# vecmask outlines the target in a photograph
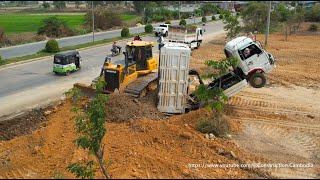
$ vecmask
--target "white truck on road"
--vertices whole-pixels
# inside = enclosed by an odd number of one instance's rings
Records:
[[[162,36],[167,37],[168,35],[169,28],[170,24],[162,24],[157,27],[154,27],[153,31],[155,32],[155,36]]]
[[[197,27],[189,28],[185,28],[178,26],[174,27],[170,27],[169,33],[165,40],[169,42],[182,43],[188,45],[191,50],[198,48],[201,44],[203,40],[204,30],[203,28]]]

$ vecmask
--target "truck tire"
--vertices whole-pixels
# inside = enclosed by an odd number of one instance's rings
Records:
[[[158,37],[158,32],[155,32],[155,36]]]
[[[256,88],[260,88],[264,87],[266,83],[266,79],[263,73],[256,73],[252,74],[249,78],[249,82],[252,87]]]
[[[165,37],[169,36],[168,35],[168,30],[165,34]]]

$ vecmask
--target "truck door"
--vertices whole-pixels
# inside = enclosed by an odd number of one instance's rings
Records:
[[[264,57],[265,55],[261,49],[257,46],[254,44],[250,44],[250,45],[242,49],[238,50],[238,52],[241,58],[241,65],[240,65],[244,73],[245,74],[247,75],[252,69],[261,68],[263,69],[265,61],[264,62],[265,57]]]

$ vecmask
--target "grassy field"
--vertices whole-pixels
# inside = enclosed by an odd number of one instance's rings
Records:
[[[64,13],[54,14],[50,13],[52,14],[1,14],[0,17],[0,27],[4,29],[7,34],[12,34],[28,32],[37,32],[38,28],[41,26],[42,20],[48,17],[52,16],[56,16],[66,21],[68,25],[72,28],[79,28],[84,22],[84,12],[83,14],[79,13]],[[122,14],[121,17],[125,24],[126,23],[139,18],[139,16],[131,14]]]

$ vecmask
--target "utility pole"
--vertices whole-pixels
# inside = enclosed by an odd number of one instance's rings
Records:
[[[195,15],[196,5],[196,0],[194,6],[193,16],[194,18],[193,17],[194,21],[194,25],[195,23],[195,17],[196,13]]]
[[[269,33],[270,21],[271,6],[271,1],[269,1],[269,7],[268,14],[267,23],[267,27],[265,37],[265,46],[267,46],[267,41]]]
[[[179,21],[181,18],[180,14],[181,6],[181,1],[179,1]]]
[[[92,25],[93,39],[93,44],[94,42],[94,5],[92,0]]]

